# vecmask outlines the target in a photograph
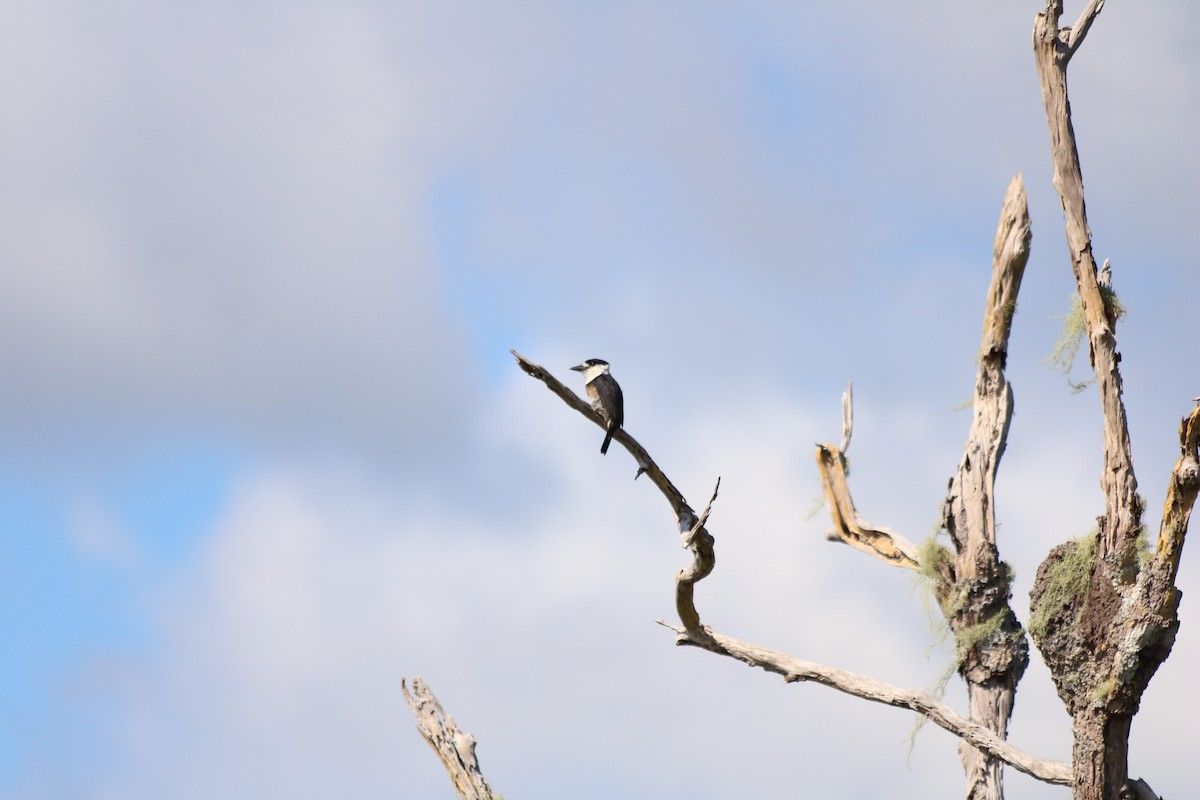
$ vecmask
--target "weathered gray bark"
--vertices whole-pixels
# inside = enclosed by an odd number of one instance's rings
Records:
[[[1011,182],[1004,203],[994,245],[992,279],[987,298],[973,405],[974,415],[961,463],[950,482],[943,510],[943,526],[956,550],[953,559],[942,559],[927,572],[935,581],[935,595],[957,642],[958,673],[966,681],[971,719],[1005,738],[1015,699],[1016,687],[1028,664],[1028,640],[1011,606],[1011,570],[1000,559],[996,544],[994,481],[1007,438],[1013,408],[1012,391],[1005,375],[1008,342],[1031,239],[1031,222],[1020,174]],[[968,800],[1000,800],[1003,796],[1003,765],[999,760],[986,757],[964,741],[960,749],[966,775]]]
[[[1031,633],[1050,670],[1059,695],[1073,718],[1073,785],[1075,800],[1118,800],[1136,788],[1127,778],[1129,726],[1151,677],[1170,652],[1178,626],[1177,607],[1181,595],[1173,585],[1189,517],[1200,482],[1197,472],[1200,406],[1184,419],[1180,430],[1181,456],[1171,476],[1156,551],[1140,552],[1142,505],[1133,468],[1115,333],[1117,314],[1108,270],[1097,270],[1084,202],[1083,183],[1067,92],[1066,69],[1104,4],[1102,0],[1090,0],[1075,25],[1060,28],[1063,0],[1050,0],[1034,24],[1034,50],[1049,130],[1056,188],[1062,204],[1069,254],[1081,301],[1103,415],[1103,467],[1100,479],[1106,505],[1094,535],[1056,547],[1039,568],[1031,596]]]
[[[473,736],[460,730],[452,718],[445,714],[437,698],[420,677],[414,677],[412,694],[402,678],[401,691],[417,721],[418,730],[437,754],[453,783],[460,800],[495,800],[495,796],[483,775],[475,753],[476,741]]]

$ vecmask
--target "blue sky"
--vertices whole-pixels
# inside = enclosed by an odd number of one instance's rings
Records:
[[[724,478],[713,521],[719,567],[699,589],[700,612],[721,632],[905,685],[931,685],[943,667],[908,576],[826,543],[810,446],[839,435],[839,396],[849,378],[856,384],[855,493],[864,516],[918,540],[929,534],[970,419],[954,409],[970,396],[996,218],[1011,175],[1025,175],[1035,234],[1008,361],[1017,407],[998,487],[1001,552],[1017,569],[1016,609],[1023,615],[1035,567],[1055,543],[1086,533],[1101,510],[1098,402],[1043,366],[1073,291],[1029,39],[1037,4],[750,4],[277,2],[13,2],[0,35],[0,627],[7,645],[0,687],[0,798],[451,797],[447,779],[416,733],[398,690],[401,676],[422,675],[479,743],[488,778],[510,798],[775,796],[803,775],[812,795],[914,798],[960,790],[954,740],[930,728],[907,754],[912,717],[675,648],[655,619],[670,617],[673,573],[684,563],[667,509],[618,448],[599,458],[599,435],[511,364],[513,346],[567,380],[580,359],[604,356],[627,391],[627,424],[695,504]],[[1071,91],[1097,254],[1114,262],[1114,285],[1130,312],[1119,329],[1134,454],[1152,528],[1177,448],[1175,427],[1200,390],[1200,338],[1192,335],[1198,293],[1200,62],[1191,40],[1200,12],[1183,0],[1108,4],[1071,67]],[[1191,751],[1200,642],[1189,627],[1198,580],[1189,549],[1181,567],[1183,631],[1135,721],[1131,769],[1167,797],[1187,794]],[[1070,724],[1037,660],[1020,687],[1011,738],[1042,757],[1067,758]],[[1012,792],[1033,798],[1065,796],[1010,771]]]

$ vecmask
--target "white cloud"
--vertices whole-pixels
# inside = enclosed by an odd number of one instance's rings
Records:
[[[486,508],[437,498],[416,499],[368,474],[325,470],[261,474],[244,482],[198,558],[148,598],[159,611],[162,650],[154,659],[132,666],[121,685],[120,737],[124,757],[98,797],[379,795],[438,796],[447,791],[440,767],[417,736],[397,690],[400,676],[423,675],[461,725],[479,737],[482,765],[498,790],[530,797],[560,796],[566,785],[580,797],[625,795],[723,797],[739,791],[770,795],[805,771],[816,791],[848,791],[855,796],[927,797],[932,788],[956,792],[959,778],[953,739],[931,727],[920,735],[910,770],[904,767],[911,716],[808,685],[794,685],[698,651],[675,649],[654,618],[672,619],[673,572],[686,562],[662,499],[645,481],[630,482],[632,465],[615,449],[606,459],[591,452],[592,426],[562,407],[540,386],[516,374],[485,425],[487,447],[514,450],[538,466],[513,478],[532,508],[514,519],[492,519]],[[943,656],[924,657],[929,635],[906,575],[820,538],[825,521],[800,522],[811,492],[807,447],[779,433],[812,431],[813,419],[781,398],[764,396],[733,427],[715,428],[687,419],[653,446],[697,506],[707,498],[710,464],[719,464],[725,481],[711,522],[718,546],[718,571],[697,588],[701,614],[720,631],[906,685],[930,685]],[[1014,741],[1042,755],[1066,756],[1067,718],[1044,685],[1019,695]],[[818,766],[855,764],[866,746],[880,768],[846,780],[845,771]],[[1042,495],[1021,512],[1052,520],[1058,500]],[[880,480],[864,462],[855,490],[876,495]],[[1052,798],[1059,790],[1026,784],[1023,795]],[[1170,786],[1175,771],[1165,762],[1152,775]],[[1179,723],[1160,719],[1159,747]],[[1195,658],[1184,638],[1176,658]],[[550,490],[536,476],[558,475]]]
[[[720,473],[717,573],[698,588],[701,611],[721,631],[908,685],[929,684],[940,667],[923,659],[927,632],[904,575],[820,539],[825,521],[802,522],[816,491],[810,443],[837,436],[843,381],[856,378],[855,492],[865,516],[919,539],[930,529],[968,423],[944,412],[967,395],[995,215],[1010,174],[1025,171],[1035,218],[1034,248],[1010,363],[1019,396],[1010,449],[1000,475],[1003,549],[1026,587],[1046,550],[1090,525],[1098,464],[1094,397],[1072,398],[1033,362],[1047,352],[1069,282],[1028,40],[1033,11],[941,3],[793,10],[764,6],[711,16],[688,6],[602,11],[535,3],[495,10],[445,5],[212,4],[170,9],[139,1],[101,10],[65,2],[26,4],[0,35],[0,167],[0,364],[6,376],[0,427],[31,459],[54,443],[65,453],[200,430],[269,451],[191,561],[150,590],[163,650],[115,679],[124,759],[104,781],[110,797],[449,795],[440,767],[414,733],[397,688],[401,675],[422,674],[472,733],[495,787],[513,797],[559,796],[586,781],[594,796],[771,796],[803,774],[810,795],[922,797],[960,790],[954,741],[935,729],[921,734],[910,773],[901,768],[910,716],[761,674],[701,652],[677,651],[652,619],[671,616],[672,575],[684,562],[665,505],[617,452],[598,457],[599,432],[507,364],[480,380],[482,351],[499,364],[512,344],[559,372],[582,357],[605,355],[626,387],[629,424],[698,506]],[[1117,7],[1104,13],[1071,77],[1094,121],[1080,126],[1097,236],[1125,247],[1189,254],[1195,242],[1166,221],[1190,208],[1191,55],[1180,35],[1159,39],[1149,21],[1193,11],[1162,3],[1122,33]],[[1130,286],[1148,305],[1122,324],[1138,465],[1153,506],[1165,473],[1197,343],[1173,329],[1195,274],[1182,258],[1151,273],[1172,291]],[[1186,627],[1135,728],[1135,768],[1168,797],[1189,786],[1181,747],[1196,738],[1173,710],[1198,653]],[[1040,754],[1065,756],[1066,718],[1035,665],[1019,694],[1013,740]],[[125,542],[102,506],[80,506],[77,544],[123,558]],[[1129,151],[1152,114],[1119,110],[1142,99],[1169,109],[1144,173]],[[461,180],[465,207],[446,212],[430,197]],[[1061,795],[1014,776],[1023,797]],[[1119,289],[1149,273],[1117,263]],[[865,750],[878,754],[879,771],[853,770]],[[1101,113],[1086,93],[1120,92]]]

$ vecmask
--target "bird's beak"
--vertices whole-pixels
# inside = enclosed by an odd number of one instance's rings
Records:
[[[573,371],[577,371],[582,372],[586,370],[585,365],[582,364],[569,368]]]

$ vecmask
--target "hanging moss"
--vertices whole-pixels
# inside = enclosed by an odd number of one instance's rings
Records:
[[[1086,606],[1085,600],[1095,559],[1098,533],[1094,532],[1069,543],[1074,546],[1066,548],[1061,559],[1050,566],[1044,580],[1044,589],[1030,619],[1029,630],[1036,639],[1044,638],[1051,620],[1060,610],[1074,606],[1075,610],[1071,624],[1077,623]]]
[[[1074,392],[1080,392],[1095,381],[1094,376],[1076,384],[1070,378],[1071,369],[1080,350],[1087,337],[1086,324],[1081,300],[1078,294],[1073,294],[1070,311],[1062,318],[1062,326],[1059,338],[1056,342],[1050,355],[1042,362],[1049,367],[1061,371]],[[1100,291],[1108,318],[1113,321],[1123,318],[1127,312],[1116,293],[1112,289],[1101,286]]]
[[[961,666],[975,647],[1000,633],[1007,615],[1007,609],[1002,609],[987,619],[975,625],[969,626],[959,631],[956,637],[956,666]]]

